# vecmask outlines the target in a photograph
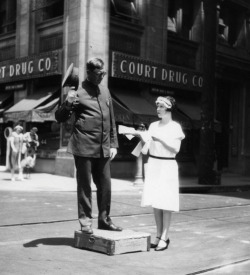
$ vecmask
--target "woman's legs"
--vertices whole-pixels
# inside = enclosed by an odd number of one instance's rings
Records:
[[[172,212],[165,210],[154,208],[154,213],[156,225],[156,237],[160,237],[161,240],[157,239],[155,240],[155,244],[159,243],[158,244],[158,247],[164,247],[166,246],[166,242],[162,240],[166,240],[168,239],[169,229],[171,221]]]
[[[154,209],[154,214],[156,225],[156,229],[157,233],[156,235],[157,237],[161,237],[162,233],[163,225],[163,210],[155,208]]]
[[[153,208],[154,210],[154,214],[156,225],[156,237],[154,242],[153,243],[154,245],[158,245],[159,242],[162,234],[163,224],[163,210],[155,208]]]
[[[172,212],[166,210],[162,210],[163,212],[163,223],[162,230],[161,239],[158,244],[158,248],[164,247],[166,246],[166,242],[164,241],[167,241],[169,237],[168,238],[170,225],[171,222]]]

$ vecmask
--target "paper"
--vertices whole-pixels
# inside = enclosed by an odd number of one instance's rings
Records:
[[[144,145],[142,141],[140,141],[131,153],[133,155],[137,157],[139,157],[140,154],[147,155],[150,145],[151,140],[147,141]]]
[[[149,141],[150,139],[151,141],[151,137],[148,131],[142,131],[141,133],[140,131],[140,136],[142,141],[145,143]]]
[[[130,141],[133,137],[134,139],[134,133],[135,135],[136,131],[133,127],[129,127],[122,125],[118,125],[118,133],[120,134],[124,134]]]
[[[142,142],[139,142],[132,152],[130,153],[137,157],[139,157],[140,153],[141,155],[142,146]]]

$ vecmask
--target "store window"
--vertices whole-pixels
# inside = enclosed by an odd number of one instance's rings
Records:
[[[190,39],[190,31],[192,28],[194,17],[194,1],[178,0],[169,0],[168,5],[168,31],[175,33],[185,38]]]
[[[15,45],[10,45],[7,47],[0,48],[0,61],[3,61],[13,59],[15,58]]]
[[[110,9],[111,16],[118,17],[125,20],[132,21],[136,21],[139,19],[138,16],[138,12],[136,0],[111,0],[111,6],[110,4],[111,11]]]
[[[245,47],[248,33],[248,21],[246,13],[247,12],[246,8],[229,1],[225,1],[221,3],[219,14],[218,29],[218,42],[222,44],[227,44],[233,47]]]
[[[0,3],[0,34],[5,34],[10,32],[14,32],[16,29],[16,0],[1,0]]]
[[[168,0],[168,10],[167,27],[168,31],[167,44],[168,42],[167,51],[167,63],[174,65],[188,68],[193,69],[197,69],[197,63],[199,44],[201,41],[201,27],[202,5],[200,1],[194,0],[187,1],[183,0]]]
[[[35,127],[39,130],[38,131],[37,133],[39,142],[38,153],[37,151],[38,158],[47,158],[52,159],[56,157],[56,150],[58,150],[60,146],[60,126],[57,122],[53,121],[55,122],[32,123],[27,123],[26,126],[28,132],[31,128]]]

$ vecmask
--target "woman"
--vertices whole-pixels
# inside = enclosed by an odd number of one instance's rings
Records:
[[[168,248],[170,242],[169,235],[169,229],[171,221],[172,211],[179,211],[179,183],[178,166],[174,156],[179,152],[182,140],[185,136],[181,128],[180,124],[172,120],[172,113],[176,106],[175,99],[172,97],[168,96],[166,97],[158,97],[156,101],[157,113],[160,120],[152,123],[150,125],[146,135],[142,132],[136,132],[135,136],[139,136],[144,144],[142,152],[148,151],[149,157],[145,173],[145,179],[141,205],[143,206],[152,206],[154,210],[154,214],[156,225],[156,240],[151,244],[151,248],[155,248],[156,251],[162,251]]]

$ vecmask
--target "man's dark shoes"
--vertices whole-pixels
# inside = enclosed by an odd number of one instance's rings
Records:
[[[124,230],[122,228],[115,225],[110,221],[109,222],[101,220],[99,220],[98,223],[98,229],[106,230],[115,231],[120,231]]]
[[[170,241],[170,239],[165,240],[161,239],[161,240],[165,242],[167,244],[163,247],[161,247],[157,246],[155,249],[155,251],[163,251],[167,249],[169,245]]]
[[[82,226],[81,224],[81,231],[84,233],[89,234],[93,234],[93,230],[92,230],[91,226]]]

